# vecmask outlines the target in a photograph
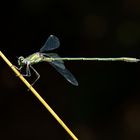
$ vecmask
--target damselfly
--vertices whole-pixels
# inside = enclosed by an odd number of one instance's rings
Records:
[[[34,69],[32,65],[40,62],[45,61],[52,65],[64,78],[72,84],[76,86],[78,86],[78,83],[76,79],[68,69],[66,69],[66,68],[63,61],[66,60],[66,61],[71,60],[73,61],[74,60],[94,61],[117,61],[132,62],[139,62],[140,60],[140,59],[130,57],[126,57],[108,58],[100,58],[96,57],[94,58],[76,57],[75,58],[65,57],[63,58],[58,55],[59,54],[53,53],[47,53],[45,52],[50,51],[58,48],[60,45],[59,39],[55,36],[54,35],[50,35],[47,40],[43,47],[40,50],[40,51],[28,56],[29,57],[23,58],[25,57],[21,56],[18,58],[18,64],[20,67],[16,69],[22,70],[23,66],[26,66],[26,74],[22,75],[25,76],[31,76],[31,74],[30,69],[31,69],[36,73],[37,77],[35,81],[34,81],[32,85],[37,81],[40,77],[39,73]]]
[[[78,86],[78,83],[76,79],[73,75],[65,66],[63,60],[55,60],[55,58],[61,58],[58,54],[54,53],[47,53],[45,52],[50,51],[56,49],[60,46],[60,42],[58,38],[56,36],[52,35],[50,35],[47,40],[43,47],[41,48],[39,52],[34,53],[25,58],[22,56],[21,55],[18,59],[18,62],[19,68],[16,69],[21,70],[25,65],[26,67],[26,73],[22,75],[25,76],[29,76],[27,77],[31,76],[31,72],[30,69],[32,69],[35,73],[37,76],[36,80],[34,81],[32,85],[36,83],[35,82],[40,78],[40,75],[35,69],[32,65],[37,63],[45,61],[46,62],[47,62],[53,66],[64,78],[72,84],[76,86]]]

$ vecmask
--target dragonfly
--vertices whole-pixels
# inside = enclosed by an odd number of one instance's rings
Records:
[[[21,75],[28,77],[32,76],[31,75],[31,70],[30,72],[31,68],[35,73],[37,77],[33,83],[32,82],[32,86],[39,80],[40,76],[40,75],[37,71],[33,66],[35,64],[42,62],[47,62],[56,69],[56,71],[60,73],[65,79],[73,85],[78,86],[78,83],[76,79],[72,73],[65,67],[64,62],[63,60],[59,59],[60,60],[55,60],[55,58],[62,58],[56,53],[46,53],[46,52],[54,50],[58,48],[59,48],[60,44],[59,38],[54,35],[50,35],[47,40],[43,46],[39,51],[32,54],[25,58],[22,56],[18,57],[18,65],[17,69],[21,71],[22,68],[25,67],[26,67],[26,73]]]

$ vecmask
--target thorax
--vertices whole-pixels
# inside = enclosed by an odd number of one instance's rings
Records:
[[[37,52],[38,53],[35,53],[31,55],[29,55],[29,56],[25,58],[25,63],[28,64],[32,65],[33,64],[41,62],[42,60],[43,55],[41,53]]]

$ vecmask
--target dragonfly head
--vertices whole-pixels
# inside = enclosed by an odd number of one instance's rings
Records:
[[[21,56],[19,57],[18,58],[18,65],[20,66],[24,65],[24,58],[25,57]]]

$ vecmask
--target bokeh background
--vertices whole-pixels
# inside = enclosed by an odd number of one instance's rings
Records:
[[[24,0],[14,1],[4,1],[1,5],[2,9],[1,24],[1,42],[0,49],[10,60],[13,64],[17,65],[17,57],[22,56],[27,56],[32,53],[38,51],[51,33],[55,35],[60,39],[61,44],[60,48],[55,51],[63,57],[111,57],[119,57],[123,56],[140,58],[140,0],[119,0],[115,1],[109,0],[58,0]],[[79,83],[78,87],[72,86],[47,63],[41,63],[34,66],[41,76],[39,80],[34,86],[40,94],[69,127],[80,140],[140,140],[140,63],[110,62],[104,62],[70,61],[64,63],[67,67],[75,76]],[[52,140],[69,140],[71,139],[65,131],[42,105],[32,94],[27,88],[15,75],[12,71],[2,59],[0,59],[0,139],[4,140],[15,139],[26,140],[30,139],[39,140],[43,139]],[[26,78],[31,82],[35,79],[34,73],[31,78]]]

